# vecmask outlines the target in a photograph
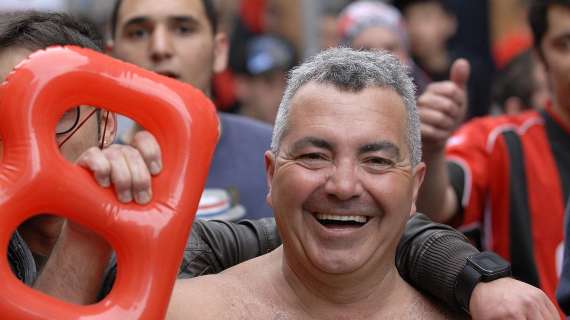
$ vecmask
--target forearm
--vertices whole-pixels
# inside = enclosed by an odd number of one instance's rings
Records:
[[[427,166],[426,174],[422,186],[418,195],[417,203],[418,211],[423,212],[434,221],[444,223],[450,221],[458,211],[459,204],[456,196],[450,181],[447,165],[444,152],[440,151],[426,154],[425,159]]]
[[[462,234],[450,227],[445,225],[434,223],[420,213],[411,218],[407,225],[406,230],[398,247],[396,258],[397,267],[403,278],[419,290],[437,298],[451,307],[459,309],[462,307],[457,304],[455,297],[455,286],[458,276],[465,265],[467,257],[479,252],[476,248],[472,246]]]
[[[34,284],[34,288],[47,294],[68,302],[79,304],[90,304],[97,301],[97,296],[101,287],[105,271],[112,251],[105,241],[101,239],[94,239],[96,235],[75,231],[65,226],[43,270]]]

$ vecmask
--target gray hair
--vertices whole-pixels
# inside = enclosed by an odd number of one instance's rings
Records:
[[[290,72],[287,86],[276,117],[271,146],[272,152],[277,153],[282,139],[288,128],[288,120],[291,100],[302,86],[310,82],[315,82],[323,84],[331,84],[342,90],[356,92],[372,86],[393,88],[401,97],[404,103],[407,115],[407,140],[412,166],[415,167],[421,160],[421,145],[420,122],[415,101],[415,87],[405,68],[398,59],[385,51],[359,51],[348,48],[333,48],[321,52]]]

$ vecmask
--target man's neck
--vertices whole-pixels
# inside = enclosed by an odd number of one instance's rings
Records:
[[[307,262],[298,262],[287,259],[284,250],[281,270],[284,280],[289,288],[292,295],[296,296],[295,301],[301,305],[301,309],[311,318],[328,318],[332,315],[354,319],[379,317],[383,314],[393,314],[404,298],[408,296],[411,289],[400,276],[396,269],[393,259],[380,266],[376,266],[374,270],[363,268],[351,274],[341,275],[328,274],[319,271]]]

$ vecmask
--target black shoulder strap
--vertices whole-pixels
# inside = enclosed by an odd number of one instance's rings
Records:
[[[530,209],[528,200],[527,185],[524,154],[522,150],[522,145],[519,137],[514,131],[504,131],[502,135],[507,146],[509,154],[510,168],[510,185],[509,189],[510,209],[510,251],[513,276],[517,279],[537,287],[541,286],[540,285],[538,274],[534,258]]]

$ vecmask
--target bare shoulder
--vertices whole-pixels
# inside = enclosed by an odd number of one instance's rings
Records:
[[[172,295],[167,314],[167,319],[173,320],[180,319],[251,319],[258,315],[270,313],[274,309],[271,304],[267,304],[268,293],[264,284],[268,272],[270,261],[269,257],[260,257],[231,268],[219,274],[198,277],[190,279],[177,280]]]
[[[228,295],[222,294],[224,291],[228,293],[227,287],[232,285],[223,276],[217,275],[211,275],[188,279],[177,280],[174,287],[168,309],[167,315],[167,319],[187,319],[191,318],[210,319],[218,318],[219,319],[224,319],[219,317],[220,311],[223,310],[223,306],[227,305]]]

